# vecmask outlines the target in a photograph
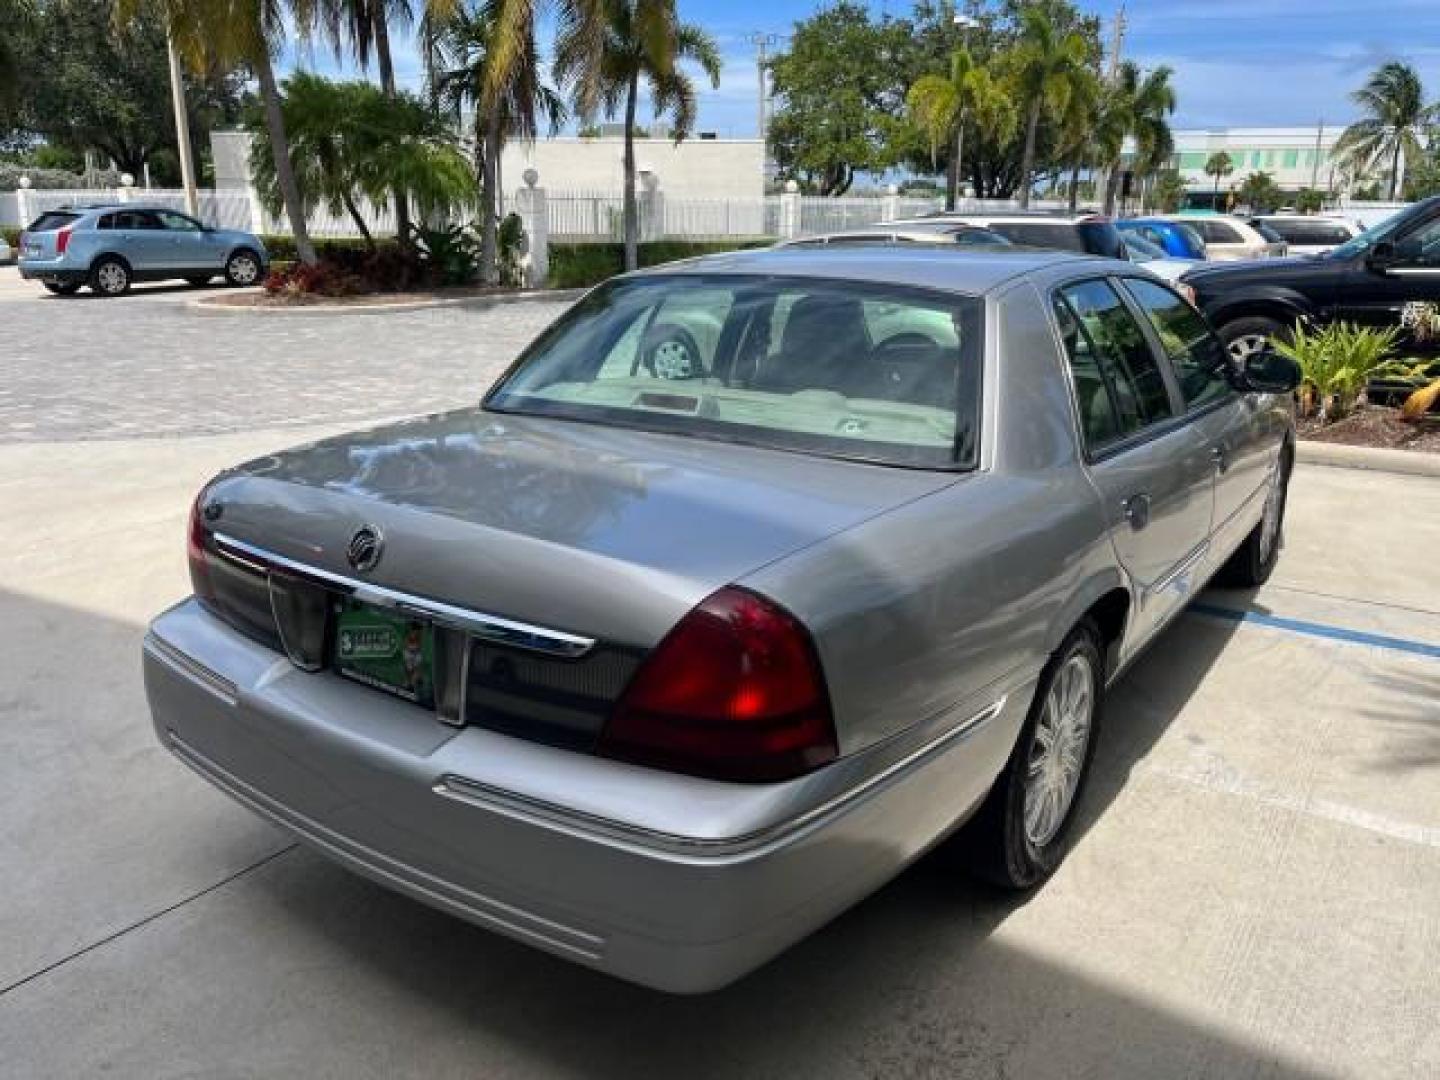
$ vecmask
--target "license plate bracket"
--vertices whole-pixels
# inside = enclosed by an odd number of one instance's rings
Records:
[[[435,629],[429,622],[411,615],[347,599],[340,602],[335,625],[334,668],[343,676],[427,708],[435,708]]]

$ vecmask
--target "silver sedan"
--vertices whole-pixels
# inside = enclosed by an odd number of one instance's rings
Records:
[[[1275,566],[1293,450],[1292,364],[1270,353],[1236,367],[1195,310],[1164,284],[1123,262],[1060,253],[843,247],[745,252],[619,278],[590,293],[534,343],[478,406],[322,441],[241,464],[209,482],[194,501],[188,548],[194,595],[154,620],[144,647],[145,681],[159,739],[181,760],[233,797],[354,870],[483,926],[626,979],[681,993],[713,990],[747,973],[872,891],[957,828],[977,871],[1018,890],[1042,883],[1063,857],[1098,737],[1106,688],[1217,571],[1254,585]]]

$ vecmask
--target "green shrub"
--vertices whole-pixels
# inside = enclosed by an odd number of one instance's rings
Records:
[[[623,244],[611,242],[590,244],[552,244],[549,251],[549,285],[555,288],[575,288],[595,285],[623,271],[624,259]],[[739,239],[731,241],[694,241],[666,240],[639,244],[639,262],[643,268],[701,255],[769,246],[774,241],[767,239]]]
[[[260,237],[272,261],[295,261],[298,257],[293,236],[286,234],[265,234]],[[323,254],[328,251],[359,250],[366,250],[367,246],[363,238],[339,238],[314,240],[318,253]],[[378,238],[378,244],[382,247],[395,242],[392,237]]]
[[[1301,370],[1301,415],[1315,415],[1321,424],[1342,419],[1355,407],[1371,376],[1388,368],[1387,360],[1399,335],[1398,328],[1378,330],[1338,322],[1317,331],[1308,331],[1303,324],[1297,324],[1292,342],[1273,341],[1276,350],[1295,361]]]
[[[17,248],[19,244],[19,235],[22,230],[18,228],[5,227],[0,229],[0,233],[11,248]]]

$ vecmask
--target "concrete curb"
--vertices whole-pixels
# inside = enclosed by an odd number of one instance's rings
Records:
[[[1316,465],[1376,471],[1415,476],[1440,477],[1440,454],[1435,454],[1387,448],[1358,447],[1338,444],[1302,440],[1297,443],[1297,462]]]
[[[239,306],[217,303],[213,297],[203,297],[188,301],[187,306],[193,311],[206,315],[279,316],[283,317],[341,313],[354,315],[388,313],[452,307],[486,308],[526,302],[564,302],[577,299],[586,293],[587,288],[569,289],[527,290],[518,292],[469,297],[438,297],[432,299],[369,304],[320,304],[285,306]]]

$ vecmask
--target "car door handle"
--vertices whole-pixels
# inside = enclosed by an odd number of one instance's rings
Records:
[[[1221,446],[1216,446],[1211,449],[1210,456],[1214,465],[1219,472],[1223,473],[1227,471],[1229,467],[1229,459],[1226,450]]]
[[[1124,500],[1120,506],[1126,519],[1135,531],[1145,528],[1148,523],[1150,515],[1150,496],[1145,493],[1137,493]]]

